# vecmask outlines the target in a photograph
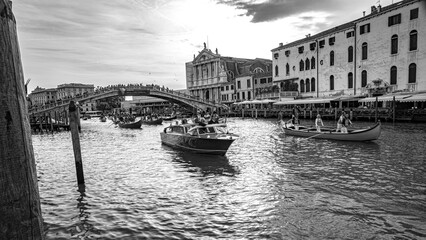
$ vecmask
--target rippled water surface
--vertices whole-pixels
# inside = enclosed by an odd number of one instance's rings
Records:
[[[364,143],[357,143],[310,139],[287,136],[281,132],[273,120],[259,120],[234,118],[228,124],[230,129],[241,136],[231,147],[225,157],[192,154],[177,151],[161,144],[159,133],[167,123],[162,126],[145,126],[139,130],[115,128],[110,122],[102,123],[95,120],[82,121],[81,145],[86,184],[84,191],[78,191],[70,132],[39,135],[32,135],[37,167],[42,208],[48,239],[322,239],[426,239],[426,124],[384,123],[379,141]],[[361,127],[373,124],[356,122],[354,126]]]

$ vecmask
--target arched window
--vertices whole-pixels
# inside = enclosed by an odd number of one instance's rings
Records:
[[[348,87],[349,89],[353,88],[353,73],[351,72],[349,73],[348,74]]]
[[[334,51],[331,51],[330,54],[330,66],[334,66]]]
[[[311,69],[315,69],[316,65],[315,67],[316,64],[315,63],[315,57],[312,57],[311,60]]]
[[[307,77],[305,85],[306,87],[306,92],[310,92],[310,81]]]
[[[334,90],[334,77],[332,74],[330,77],[330,90]]]
[[[368,56],[368,45],[365,41],[362,45],[362,60],[366,60]]]
[[[279,74],[279,69],[277,65],[275,67],[275,76],[278,76]]]
[[[398,35],[393,35],[391,38],[391,54],[397,54],[398,52]]]
[[[353,54],[353,47],[351,46],[349,47],[348,48],[348,62],[353,62],[353,57],[354,59]]]
[[[308,58],[305,60],[305,70],[309,70],[310,68],[310,62]]]
[[[365,87],[367,84],[367,71],[365,70],[363,70],[361,74],[361,87]]]
[[[418,31],[414,30],[410,32],[410,39],[409,46],[410,44],[409,49],[410,51],[417,50],[417,32]]]
[[[416,65],[417,64],[413,63],[409,65],[409,76],[408,83],[416,83]]]
[[[289,75],[290,73],[290,67],[288,63],[286,65],[286,75]]]
[[[301,93],[305,92],[305,87],[304,80],[300,80],[300,91]]]
[[[300,71],[304,71],[304,61],[302,60],[300,60],[299,65]]]
[[[314,92],[315,90],[315,78],[312,78],[311,81],[311,91]]]
[[[397,83],[397,68],[396,66],[392,66],[390,70],[390,84],[392,85],[396,85]]]

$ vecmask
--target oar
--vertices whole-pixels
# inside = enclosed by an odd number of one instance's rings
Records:
[[[323,134],[327,132],[322,132],[311,136],[310,137],[299,140],[299,142],[303,140],[307,140],[318,136]]]

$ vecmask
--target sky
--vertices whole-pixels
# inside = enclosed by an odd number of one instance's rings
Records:
[[[73,0],[13,0],[13,10],[17,23],[18,36],[25,79],[31,79],[28,88],[29,92],[39,86],[45,88],[55,88],[58,84],[71,83],[93,84],[99,86],[134,83],[153,84],[163,85],[173,89],[186,89],[185,63],[191,61],[203,48],[204,43],[214,52],[216,48],[222,56],[254,59],[259,58],[272,59],[271,50],[281,43],[288,43],[362,17],[363,11],[369,14],[372,4],[386,6],[397,0],[226,0]]]

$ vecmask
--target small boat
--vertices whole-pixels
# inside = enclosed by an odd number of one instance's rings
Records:
[[[327,128],[321,128],[321,132],[317,132],[316,128],[312,128],[301,126],[297,129],[291,124],[288,125],[282,122],[281,123],[281,127],[285,133],[287,135],[303,137],[311,138],[324,139],[336,140],[347,141],[369,141],[376,140],[379,138],[381,131],[381,123],[377,122],[374,126],[367,128],[351,130],[348,129],[348,133],[336,132],[335,129]]]
[[[165,117],[161,118],[165,121],[173,120],[177,118],[177,116],[176,115],[172,115],[168,117]]]
[[[142,119],[138,120],[140,121],[125,123],[122,122],[118,123],[118,125],[120,128],[135,129],[140,129],[142,124]]]
[[[161,125],[163,121],[163,119],[161,118],[157,118],[159,119],[151,120],[146,120],[142,121],[142,124],[151,125]]]
[[[172,125],[165,128],[163,132],[160,133],[162,143],[169,146],[179,149],[192,152],[199,153],[219,155],[225,155],[230,145],[240,136],[228,132],[226,128],[226,124],[210,124],[202,126],[192,123],[188,123],[184,124]]]

